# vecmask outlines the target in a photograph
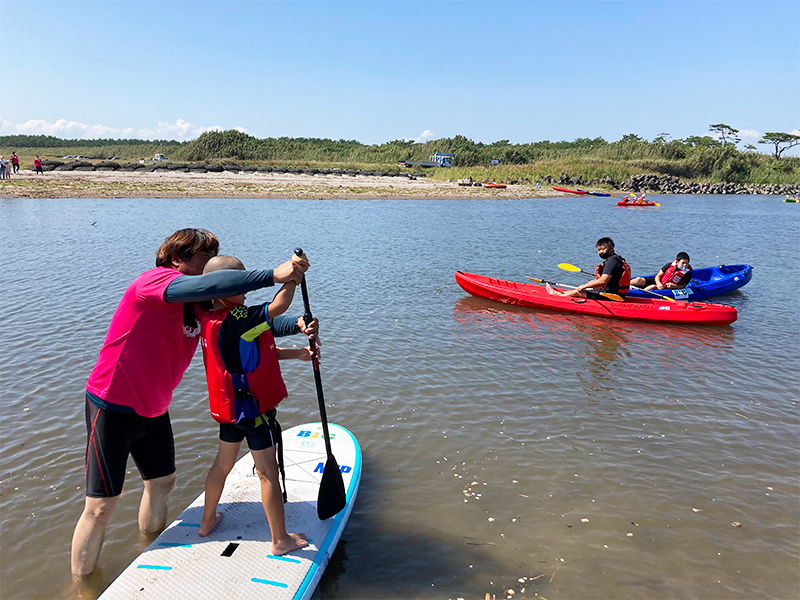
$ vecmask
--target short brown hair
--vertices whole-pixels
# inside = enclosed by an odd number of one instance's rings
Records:
[[[186,228],[175,232],[164,241],[155,254],[157,267],[171,267],[173,258],[177,258],[184,262],[188,261],[196,254],[201,251],[218,253],[219,245],[219,240],[214,234],[204,229]]]

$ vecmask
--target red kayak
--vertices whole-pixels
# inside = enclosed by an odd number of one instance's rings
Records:
[[[506,188],[508,184],[502,183],[488,182],[490,183],[485,183],[484,182],[483,187],[488,188]]]
[[[711,325],[727,325],[737,320],[737,311],[734,307],[720,304],[693,302],[674,302],[650,298],[627,298],[625,302],[604,301],[580,298],[572,298],[549,294],[543,285],[521,283],[456,271],[455,276],[457,282],[465,291],[474,296],[513,305],[596,316],[684,324]]]
[[[582,190],[576,190],[552,186],[552,189],[557,191],[570,193],[574,194],[583,195],[587,194],[587,192]]]

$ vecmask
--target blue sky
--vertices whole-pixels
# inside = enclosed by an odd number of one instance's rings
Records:
[[[190,139],[207,130],[239,128],[256,137],[315,137],[381,143],[400,138],[423,140],[460,135],[485,143],[506,139],[514,143],[601,137],[612,142],[631,132],[650,140],[664,132],[675,138],[707,134],[709,124],[722,122],[741,130],[744,143],[753,143],[766,131],[800,132],[800,54],[795,40],[800,29],[800,1],[461,2],[457,1],[418,2],[124,1],[4,1],[0,17],[0,134],[41,133],[65,137],[124,137]]]

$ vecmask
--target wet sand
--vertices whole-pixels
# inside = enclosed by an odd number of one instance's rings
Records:
[[[546,185],[535,190],[533,185],[510,185],[504,189],[460,186],[454,181],[437,181],[421,178],[413,180],[405,177],[356,176],[324,174],[315,175],[248,172],[196,173],[168,172],[72,171],[51,171],[41,175],[26,171],[14,175],[10,180],[0,180],[0,198],[148,198],[161,197],[202,198],[206,197],[219,198],[364,199],[518,199],[559,195]]]

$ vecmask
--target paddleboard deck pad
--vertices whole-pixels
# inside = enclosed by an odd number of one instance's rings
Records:
[[[288,501],[284,506],[287,532],[305,532],[310,543],[308,547],[280,556],[272,556],[270,531],[261,501],[260,483],[249,450],[236,464],[227,479],[217,511],[224,516],[207,538],[197,535],[205,501],[203,493],[143,551],[102,594],[101,600],[164,599],[216,600],[249,598],[280,599],[307,599],[312,595],[349,518],[359,485],[361,472],[361,452],[357,440],[346,428],[329,423],[332,450],[342,474],[346,492],[346,507],[333,517],[320,522],[317,513],[317,499],[320,481],[327,458],[321,423],[307,423],[283,431],[284,455]]]

